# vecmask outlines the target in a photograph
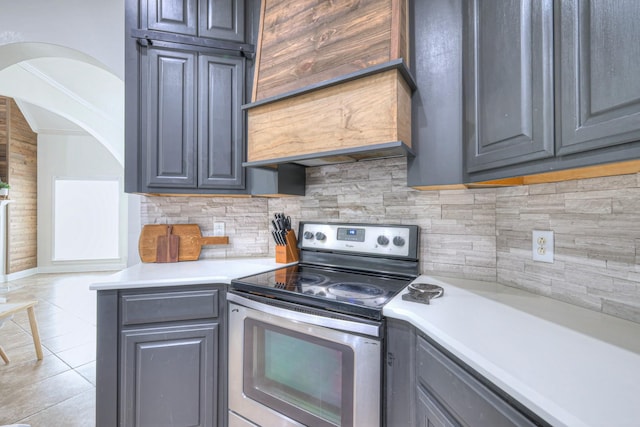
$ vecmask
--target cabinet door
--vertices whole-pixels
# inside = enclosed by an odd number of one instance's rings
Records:
[[[438,405],[435,400],[419,387],[418,386],[417,397],[418,427],[456,427],[460,425],[454,421],[453,417]]]
[[[449,357],[431,344],[420,335],[417,339],[417,346],[416,355],[418,384],[430,393],[429,397],[441,405],[443,409],[439,411],[444,415],[449,415],[452,423],[453,417],[463,425],[472,425],[476,427],[534,427],[534,423],[502,397],[488,387]],[[437,411],[439,405],[435,405],[432,409],[434,419],[442,418]],[[443,411],[445,407],[448,414]]]
[[[559,60],[560,66],[558,96],[559,113],[558,118],[559,123],[558,154],[563,155],[640,140],[640,25],[640,2],[636,0],[563,0],[560,5],[559,28]]]
[[[221,39],[240,42],[244,41],[244,0],[147,0],[146,15],[147,28],[151,30],[169,32],[186,35],[209,38]]]
[[[195,188],[196,184],[196,92],[196,54],[192,52],[149,46],[143,59],[146,65],[142,67],[147,73],[142,82],[143,98],[142,107],[146,112],[143,116],[145,120],[143,133],[142,155],[146,187],[151,188],[157,187],[176,188]]]
[[[198,175],[198,187],[203,188],[244,188],[244,171],[242,164],[244,156],[243,124],[241,107],[244,95],[244,59],[240,58],[206,55],[200,54],[199,59],[199,105],[198,156],[199,160]]]
[[[464,26],[467,31],[464,44],[464,58],[465,138],[467,172],[474,172],[554,156],[553,71],[553,0],[514,0],[492,1],[468,0]]]
[[[198,13],[197,4],[197,0],[147,0],[147,26],[149,30],[163,31],[195,36],[197,35],[197,17]]]
[[[216,369],[218,365],[218,325],[214,323],[182,326],[162,327],[131,330],[123,330],[121,337],[121,367],[119,404],[120,408],[120,426],[155,427],[159,426],[182,427],[190,426],[209,427],[216,425],[217,415],[216,395],[218,379]]]
[[[199,15],[199,36],[220,39],[242,42],[244,41],[244,0],[199,0],[200,4]]]

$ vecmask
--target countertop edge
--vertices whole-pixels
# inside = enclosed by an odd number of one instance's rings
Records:
[[[215,260],[205,260],[171,263],[139,263],[108,276],[90,285],[88,289],[97,291],[160,287],[180,286],[204,284],[230,284],[231,280],[241,277],[269,271],[296,264],[297,263],[276,263],[273,257],[257,257],[255,258],[231,258]]]

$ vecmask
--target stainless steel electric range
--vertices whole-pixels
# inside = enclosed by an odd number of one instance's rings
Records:
[[[296,265],[233,280],[227,297],[229,301],[229,426],[380,426],[382,417],[381,387],[382,377],[383,305],[418,277],[419,227],[411,225],[349,224],[302,222],[299,231],[300,262]]]

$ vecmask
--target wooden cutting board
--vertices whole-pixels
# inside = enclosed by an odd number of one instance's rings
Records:
[[[221,236],[203,237],[200,228],[197,224],[172,224],[172,234],[179,237],[178,261],[194,261],[199,259],[202,245],[224,244],[228,244],[229,240],[228,236]],[[142,262],[157,262],[158,237],[167,235],[169,224],[148,224],[143,226],[139,239],[138,249]]]
[[[166,234],[157,237],[157,243],[156,262],[162,263],[169,262],[178,262],[179,242],[179,236],[172,234],[173,228],[170,224],[168,225]]]

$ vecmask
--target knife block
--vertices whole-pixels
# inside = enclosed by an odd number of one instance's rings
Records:
[[[289,230],[286,235],[286,245],[276,245],[275,251],[276,257],[276,263],[288,263],[297,262],[299,259],[299,254],[297,246],[297,239],[294,230]]]

